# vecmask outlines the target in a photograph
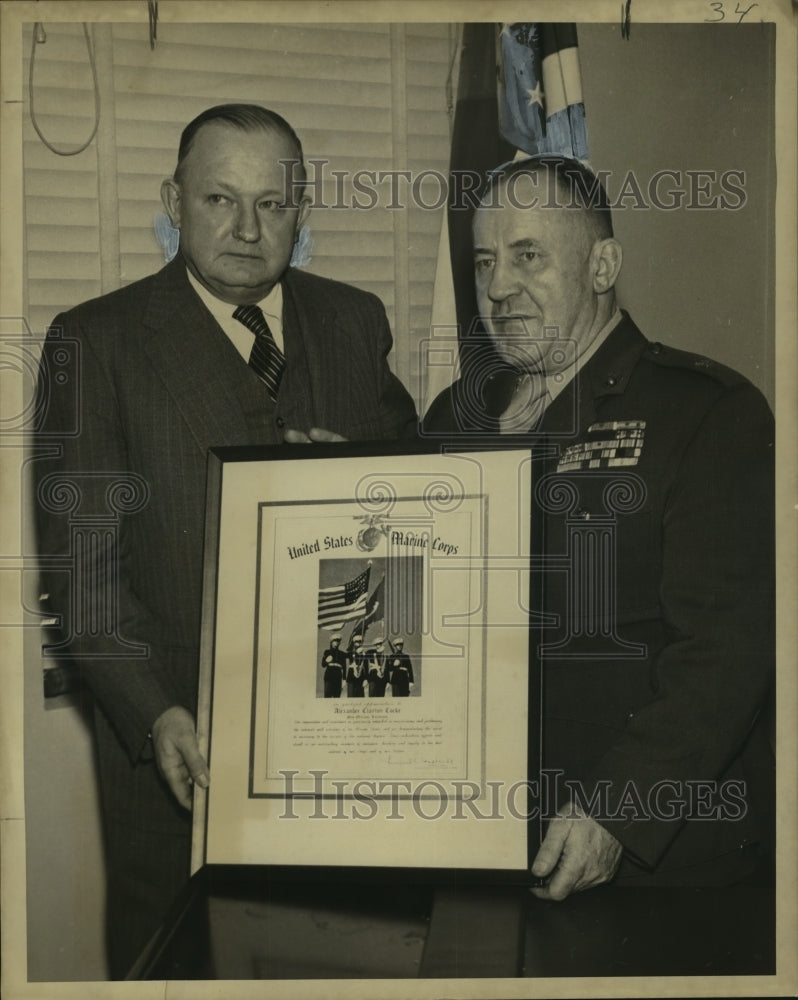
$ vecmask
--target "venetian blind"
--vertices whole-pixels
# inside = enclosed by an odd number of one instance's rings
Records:
[[[314,244],[308,269],[376,293],[385,304],[396,340],[394,367],[412,392],[416,387],[416,343],[428,334],[437,247],[443,208],[434,179],[424,183],[426,209],[414,203],[413,179],[423,170],[447,171],[449,138],[445,91],[450,55],[449,25],[161,24],[155,49],[151,50],[142,24],[115,24],[97,38],[97,46],[110,45],[101,79],[104,115],[112,115],[115,127],[98,157],[94,144],[76,157],[57,157],[45,148],[27,123],[25,137],[29,312],[34,329],[40,332],[58,310],[100,293],[99,226],[119,228],[118,284],[127,284],[155,271],[164,261],[153,231],[161,180],[172,173],[182,126],[207,106],[228,101],[254,101],[272,108],[288,119],[301,137],[308,162],[309,170],[317,203],[309,219]],[[91,80],[81,25],[46,25],[48,41],[36,50],[36,114],[45,133],[58,142],[75,143],[89,134],[93,109]],[[99,218],[96,189],[104,171],[113,169],[117,188],[117,219]],[[381,181],[376,177],[400,164],[411,177]]]
[[[95,142],[76,156],[58,156],[46,148],[32,127],[26,86],[23,145],[26,245],[26,309],[33,331],[41,334],[57,312],[100,293],[100,272],[97,155]],[[81,24],[46,25],[47,41],[37,47],[35,66],[35,113],[41,131],[57,148],[74,149],[89,137],[94,123],[94,88],[83,31]],[[24,71],[27,80],[32,29],[29,25],[22,38],[26,55]]]

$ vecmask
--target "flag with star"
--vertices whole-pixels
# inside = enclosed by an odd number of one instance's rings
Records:
[[[518,150],[529,155],[556,154],[583,160],[589,156],[575,24],[569,23],[525,23],[503,24],[499,38],[498,105],[501,134]]]
[[[318,628],[335,631],[339,631],[345,622],[362,618],[366,606],[371,565],[350,581],[331,587],[320,588],[318,594]]]
[[[471,332],[477,337],[481,334],[474,324],[477,316],[471,227],[478,190],[488,173],[499,164],[513,158],[516,150],[500,133],[497,99],[497,25],[493,23],[464,23],[459,43],[449,169],[449,202],[442,220],[432,308],[432,327],[448,339],[460,339],[460,363],[464,361],[462,341]],[[423,394],[426,405],[458,376],[457,364],[452,369],[431,365],[422,373],[426,379]]]
[[[478,184],[496,167],[519,156],[553,152],[586,161],[588,150],[575,24],[526,22],[513,24],[467,23],[462,26],[449,170],[449,201],[442,225],[432,307],[432,331],[457,331],[460,343],[459,364],[453,370],[429,365],[421,393],[427,405],[472,361],[481,365],[486,335],[479,322],[474,283],[471,231]]]

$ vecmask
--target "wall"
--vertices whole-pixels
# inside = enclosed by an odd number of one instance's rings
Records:
[[[690,190],[688,171],[742,171],[746,202],[741,209],[721,211],[686,207],[674,211],[635,207],[640,201],[632,194],[615,213],[616,232],[626,249],[619,296],[648,338],[707,355],[745,373],[774,404],[774,216],[775,180],[774,139],[774,30],[766,25],[632,25],[629,41],[623,39],[618,25],[581,25],[579,33],[583,86],[593,168],[610,171],[609,198],[618,198],[628,171],[633,170],[645,195],[651,178],[662,169],[674,170],[681,180],[662,182],[663,203],[668,188]],[[717,182],[695,201],[704,203],[724,193]]]
[[[308,270],[356,285],[381,297],[397,339],[392,364],[406,385],[416,385],[415,344],[428,331],[442,206],[432,212],[412,204],[406,180],[399,181],[394,198],[390,180],[378,176],[394,167],[417,174],[429,168],[446,169],[449,136],[445,83],[455,31],[447,25],[164,24],[151,51],[143,24],[95,24],[92,33],[102,114],[95,142],[75,156],[56,156],[40,140],[28,115],[24,132],[28,314],[33,329],[41,332],[60,310],[150,274],[164,263],[153,229],[153,216],[163,210],[159,193],[162,178],[172,175],[182,126],[211,104],[238,101],[264,103],[288,119],[302,139],[315,206],[308,221],[313,243]],[[34,48],[34,108],[39,128],[58,149],[73,149],[92,132],[95,113],[94,83],[80,24],[47,24],[47,42]],[[424,200],[434,204],[436,189],[433,181],[425,186]],[[359,172],[361,187],[375,193],[358,193],[353,181]]]
[[[28,779],[26,790],[28,973],[30,980],[46,981],[103,979],[107,977],[104,950],[104,878],[102,869],[101,834],[95,778],[95,761],[86,707],[65,695],[46,704],[42,698],[41,671],[34,632],[28,642],[25,693],[25,760]]]

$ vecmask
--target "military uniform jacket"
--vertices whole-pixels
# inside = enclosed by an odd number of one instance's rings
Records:
[[[338,647],[331,646],[326,648],[322,655],[321,664],[323,668],[328,667],[331,662],[341,667],[341,669],[345,669],[346,665],[346,654]]]
[[[541,609],[551,617],[540,631],[544,692],[544,761],[549,793],[556,784],[561,804],[576,783],[594,815],[626,848],[620,881],[704,884],[732,881],[772,839],[774,761],[768,737],[767,710],[772,691],[774,630],[773,423],[763,396],[742,376],[710,360],[647,342],[627,314],[578,375],[549,406],[536,430],[517,439],[534,448],[535,535],[542,550]],[[458,382],[435,401],[423,421],[427,432],[480,443],[472,428],[486,418],[470,411],[463,386]]]
[[[409,696],[409,685],[414,682],[412,662],[408,654],[403,651],[395,651],[388,656],[387,661],[390,681],[395,695],[404,696]]]
[[[368,673],[365,664],[362,660],[356,659],[354,665],[349,666],[346,675],[347,688],[349,697],[365,697],[364,686],[368,679]]]
[[[321,666],[323,670],[323,678],[325,694],[333,692],[340,694],[342,687],[342,683],[346,668],[346,655],[339,647],[328,647],[322,655]]]

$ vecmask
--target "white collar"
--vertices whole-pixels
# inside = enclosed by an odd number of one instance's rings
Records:
[[[254,336],[246,327],[232,317],[237,306],[225,302],[217,297],[198,281],[187,267],[187,273],[189,281],[203,303],[243,357],[248,360]],[[282,284],[278,281],[266,296],[257,303],[266,317],[269,324],[269,328],[279,348],[284,351],[284,339],[282,326],[283,298]]]

